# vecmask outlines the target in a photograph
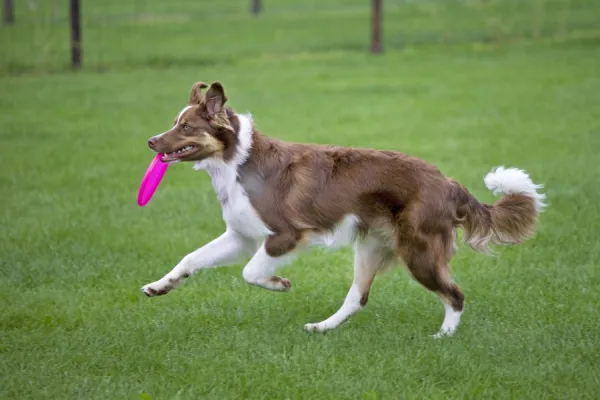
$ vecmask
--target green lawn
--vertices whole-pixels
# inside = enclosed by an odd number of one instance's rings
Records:
[[[533,1],[545,11],[539,38],[515,2],[473,2],[472,13],[446,12],[438,2],[389,2],[385,55],[374,57],[366,54],[368,10],[363,1],[328,0],[323,3],[265,0],[266,14],[253,19],[237,1],[202,2],[187,16],[184,2],[110,2],[103,8],[86,3],[84,70],[72,74],[63,67],[68,59],[63,3],[49,2],[32,11],[19,1],[16,26],[0,28],[0,122],[0,398],[95,399],[247,398],[284,399],[446,399],[450,398],[593,399],[600,397],[600,183],[600,32],[594,26],[600,7],[592,1],[571,1],[567,10],[557,1]],[[148,299],[138,289],[166,274],[183,256],[224,231],[219,206],[207,176],[183,164],[171,168],[149,206],[140,209],[135,203],[140,180],[152,156],[145,139],[166,129],[187,99],[192,82],[221,80],[232,104],[240,112],[251,111],[260,130],[286,140],[395,149],[424,158],[469,187],[483,202],[494,200],[481,179],[497,164],[527,169],[535,182],[544,183],[550,206],[542,216],[538,236],[521,246],[500,249],[495,257],[482,256],[462,246],[453,263],[453,275],[466,293],[466,313],[455,337],[432,340],[443,319],[443,309],[437,297],[413,282],[401,268],[377,277],[367,307],[343,327],[326,335],[303,333],[302,325],[329,317],[342,302],[352,279],[352,252],[311,252],[281,271],[294,284],[290,293],[274,293],[244,284],[239,266],[200,272],[179,289],[166,296]],[[487,40],[496,20],[509,27],[497,40]],[[446,43],[428,37],[442,37],[443,28],[455,33]],[[489,19],[471,18],[484,10]]]

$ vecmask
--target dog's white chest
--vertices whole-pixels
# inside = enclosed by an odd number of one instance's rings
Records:
[[[228,193],[229,195],[226,201],[222,202],[223,212],[223,218],[229,228],[249,238],[257,239],[261,239],[270,234],[271,232],[261,219],[256,211],[250,202],[241,185],[236,182],[235,187]]]
[[[231,229],[248,238],[255,239],[261,239],[272,233],[261,219],[249,200],[242,186],[237,180],[237,172],[234,166],[221,162],[214,162],[205,161],[197,164],[196,169],[206,169],[210,176],[214,188],[222,208],[222,214],[228,229]]]

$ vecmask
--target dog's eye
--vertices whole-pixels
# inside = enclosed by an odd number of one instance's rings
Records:
[[[183,123],[182,128],[184,131],[188,131],[190,128],[190,126],[186,124],[184,124]]]

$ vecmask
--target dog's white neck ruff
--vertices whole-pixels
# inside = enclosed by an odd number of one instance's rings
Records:
[[[200,161],[194,164],[194,170],[206,170],[211,178],[212,183],[223,210],[223,216],[228,228],[234,230],[247,237],[257,239],[262,238],[272,233],[259,217],[256,211],[252,206],[242,185],[237,181],[238,173],[238,167],[245,163],[249,157],[253,141],[253,123],[251,115],[237,115],[239,123],[238,139],[234,156],[228,161],[213,158]]]

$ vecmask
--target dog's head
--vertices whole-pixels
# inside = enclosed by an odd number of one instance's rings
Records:
[[[215,82],[209,86],[202,82],[197,82],[192,87],[188,105],[181,110],[174,122],[174,126],[168,131],[152,137],[148,141],[149,147],[158,153],[164,154],[162,158],[163,162],[198,161],[213,157],[227,158],[237,140],[233,112],[229,117],[224,105],[227,100],[222,84]],[[201,90],[208,88],[205,94]]]

